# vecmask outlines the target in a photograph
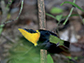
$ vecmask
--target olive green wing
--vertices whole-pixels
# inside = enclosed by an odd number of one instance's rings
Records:
[[[50,35],[49,40],[50,42],[56,44],[57,46],[58,47],[64,51],[68,52],[66,51],[70,49],[69,48],[70,43],[67,41],[62,40],[59,38],[53,35]]]
[[[57,37],[53,35],[50,35],[49,40],[51,43],[57,44],[57,46],[61,46],[60,45],[64,46],[64,40],[62,40]]]

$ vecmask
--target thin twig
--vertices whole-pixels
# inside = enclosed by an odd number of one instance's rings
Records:
[[[74,10],[75,7],[73,6],[70,11],[70,12],[67,17],[64,23],[62,24],[65,25],[71,15],[73,10]],[[75,3],[75,0],[73,0],[73,3]]]
[[[1,37],[2,36],[9,41],[13,43],[15,43],[15,41],[9,37],[5,35],[3,34],[5,33],[1,33]]]

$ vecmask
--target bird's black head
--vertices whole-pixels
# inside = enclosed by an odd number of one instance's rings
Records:
[[[29,32],[30,33],[37,33],[35,30],[31,29],[23,29]]]

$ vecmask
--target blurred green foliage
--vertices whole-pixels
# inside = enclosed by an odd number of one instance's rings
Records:
[[[0,36],[3,30],[4,24],[1,24],[0,27]]]
[[[54,14],[58,14],[63,12],[63,9],[57,7],[53,7],[50,11],[50,13]]]
[[[63,17],[63,15],[57,15],[56,17],[57,21],[61,21],[61,20]]]
[[[84,19],[83,17],[83,21],[84,23]]]
[[[54,16],[48,13],[46,13],[46,15],[55,19],[59,21],[61,21],[61,19],[64,19],[68,16],[63,16],[62,14]],[[77,14],[73,14],[69,17],[78,16],[80,15]]]
[[[47,57],[47,63],[54,63],[52,58],[50,54],[48,54]]]
[[[62,21],[60,20],[65,18],[62,14],[54,16],[50,14],[46,13],[46,15],[55,19],[58,21]]]
[[[61,6],[66,3],[73,5],[73,6],[78,8],[79,9],[84,12],[84,10],[76,4],[72,2],[68,1],[66,1],[62,3]]]
[[[30,42],[24,38],[23,37],[17,42],[19,43],[14,44],[14,45],[9,51],[10,55],[9,60],[7,57],[8,61],[5,63],[40,63],[40,48],[38,46],[36,47]],[[47,59],[47,63],[54,63],[52,57],[51,58],[50,54],[48,54]]]
[[[19,40],[17,44],[13,44],[15,45],[10,49],[10,54],[11,54],[9,58],[10,58],[7,63],[40,63],[40,51],[39,53],[40,48],[36,47],[34,47],[32,43],[28,42],[27,40],[22,38],[23,39]]]
[[[52,15],[48,13],[46,13],[46,15],[55,19],[56,19],[55,16]]]

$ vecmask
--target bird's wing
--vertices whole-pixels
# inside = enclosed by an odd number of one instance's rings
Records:
[[[53,35],[50,35],[49,40],[51,43],[57,44],[57,46],[62,46],[60,45],[64,46],[64,40],[62,40],[57,37]]]
[[[62,40],[59,38],[55,36],[51,35],[50,34],[49,40],[50,42],[56,44],[57,46],[58,47],[62,50],[66,52],[69,52],[69,47],[70,43],[66,41]]]

